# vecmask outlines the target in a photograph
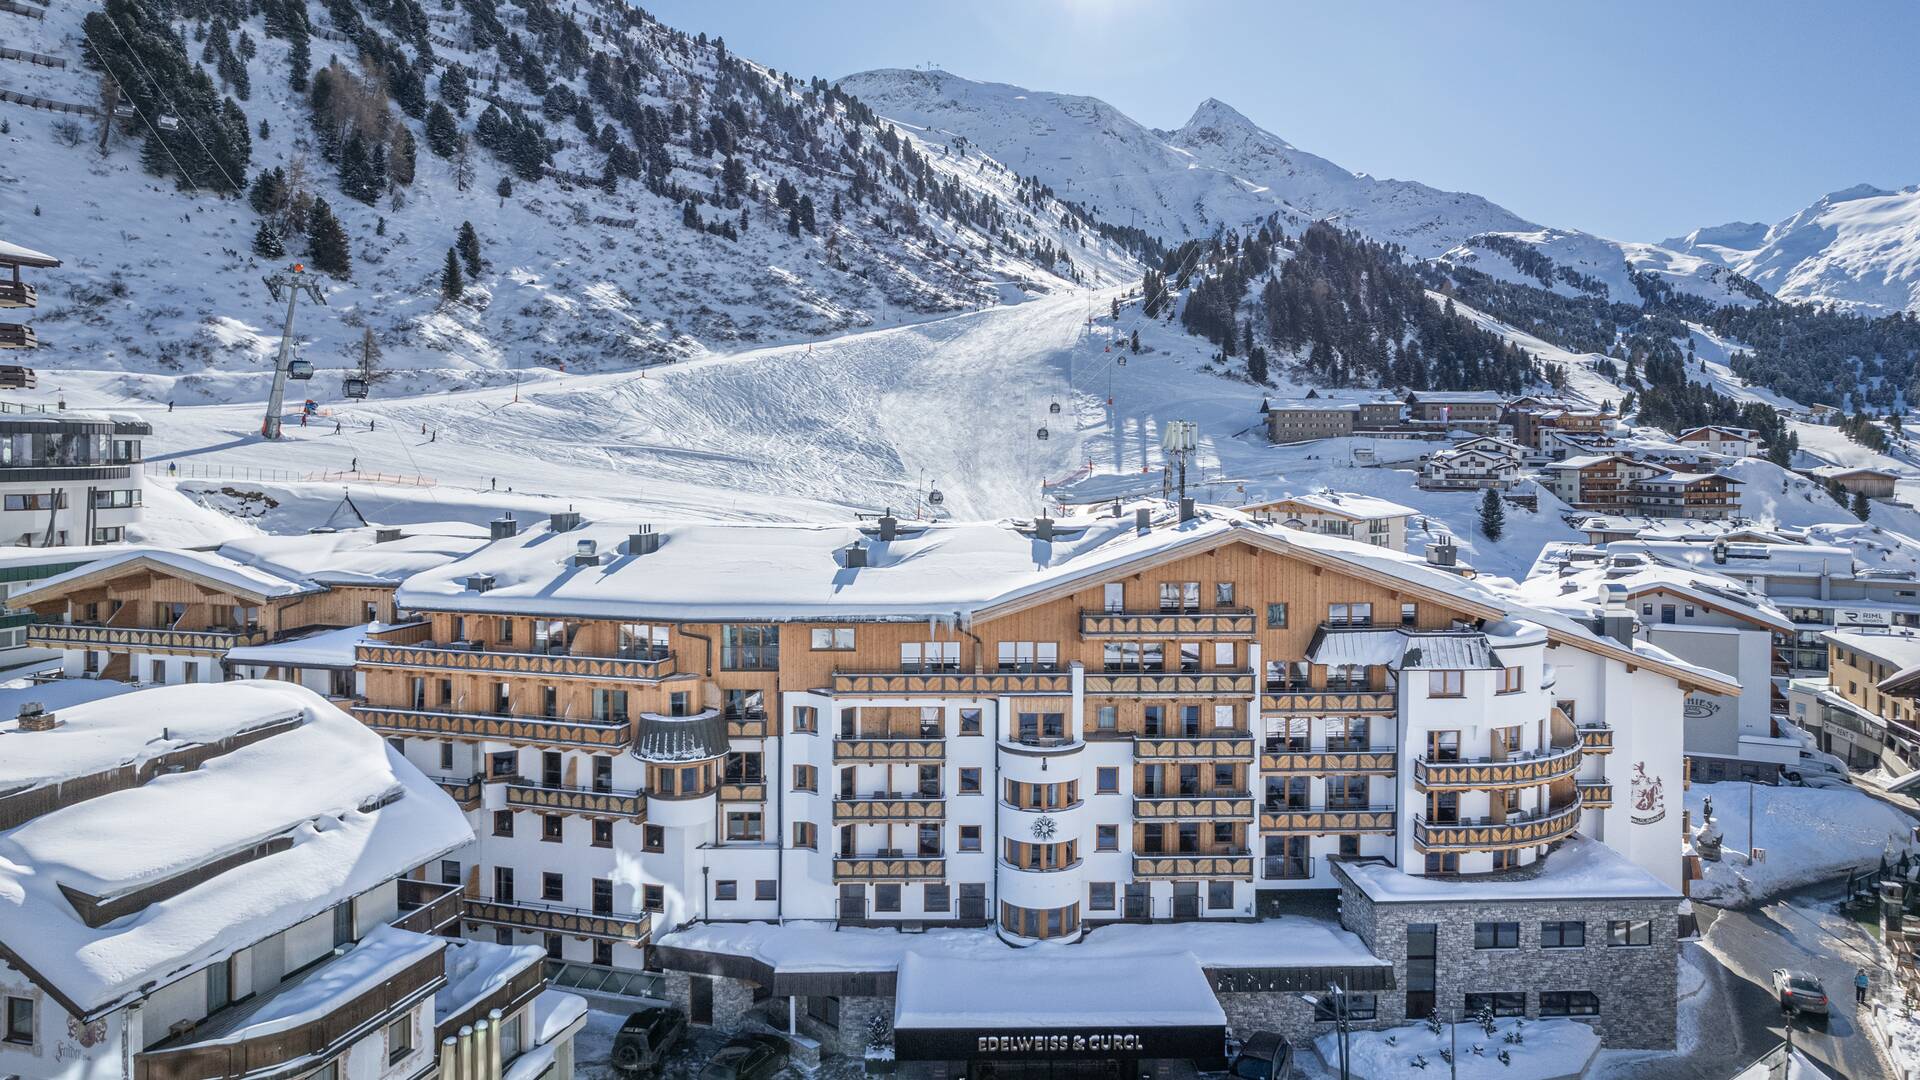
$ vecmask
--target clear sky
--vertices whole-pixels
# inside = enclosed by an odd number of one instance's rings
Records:
[[[1307,5],[1255,0],[896,0],[660,0],[642,6],[677,29],[723,35],[733,51],[781,70],[832,78],[877,67],[936,66],[969,78],[1101,97],[1151,127],[1178,127],[1204,98],[1217,97],[1292,144],[1355,170],[1479,193],[1534,221],[1633,240],[1655,240],[1735,219],[1774,222],[1829,192],[1864,182],[1893,189],[1920,182],[1920,3],[1762,0],[1555,0],[1415,3],[1342,0]]]

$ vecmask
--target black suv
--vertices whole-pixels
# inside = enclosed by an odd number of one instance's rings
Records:
[[[787,1041],[779,1036],[763,1033],[744,1033],[735,1036],[712,1057],[700,1073],[700,1080],[766,1080],[789,1064],[790,1049]]]
[[[1294,1052],[1288,1040],[1275,1032],[1261,1031],[1253,1034],[1242,1046],[1230,1064],[1229,1073],[1236,1080],[1283,1080],[1291,1073]]]
[[[639,1077],[659,1073],[667,1055],[685,1036],[687,1029],[686,1019],[678,1010],[667,1006],[653,1006],[630,1014],[616,1037],[611,1054],[612,1064],[622,1077]]]

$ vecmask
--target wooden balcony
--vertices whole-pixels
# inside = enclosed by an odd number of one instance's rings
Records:
[[[265,644],[270,638],[265,630],[240,631],[159,629],[56,623],[34,623],[27,628],[27,639],[30,646],[60,649],[124,650],[160,654],[219,655],[235,647]]]
[[[834,672],[832,679],[832,692],[837,695],[869,696],[924,695],[947,697],[980,697],[1022,695],[1063,696],[1071,693],[1071,675],[1065,671],[1043,672]]]
[[[1613,730],[1607,725],[1579,725],[1578,732],[1585,752],[1597,755],[1611,754],[1613,749]]]
[[[1253,870],[1251,853],[1243,850],[1234,852],[1177,854],[1171,853],[1149,853],[1135,855],[1133,873],[1138,880],[1163,879],[1175,879],[1184,880],[1230,878],[1251,879]]]
[[[436,949],[386,979],[368,993],[326,1001],[303,1013],[299,1023],[228,1041],[204,1036],[198,1042],[190,1030],[176,1046],[171,1038],[134,1055],[133,1080],[210,1080],[223,1077],[296,1075],[316,1061],[339,1053],[352,1043],[410,1009],[445,982],[444,959]],[[297,982],[287,986],[296,993]]]
[[[1262,832],[1318,834],[1392,834],[1395,830],[1395,811],[1391,808],[1351,808],[1329,807],[1296,809],[1265,807],[1260,814],[1259,826]]]
[[[768,719],[765,713],[739,713],[729,712],[726,717],[727,731],[729,739],[763,738],[768,735]]]
[[[589,788],[536,784],[522,780],[509,780],[506,786],[506,804],[509,808],[531,810],[546,813],[570,813],[592,818],[604,818],[637,821],[644,820],[646,812],[646,795],[637,791],[599,791]]]
[[[468,777],[449,777],[435,776],[429,777],[461,806],[463,810],[471,811],[480,807],[484,789],[484,778],[480,775],[476,774]]]
[[[945,742],[939,738],[848,737],[842,736],[835,739],[833,745],[833,761],[844,763],[883,763],[890,762],[937,763],[945,760]]]
[[[1578,780],[1577,786],[1581,799],[1581,806],[1586,809],[1608,809],[1613,805],[1612,782],[1604,780]]]
[[[936,796],[889,795],[885,796],[836,796],[833,805],[833,821],[837,824],[913,824],[944,821],[945,816],[945,801]]]
[[[1253,801],[1250,795],[1221,793],[1208,795],[1186,796],[1165,796],[1149,795],[1137,796],[1134,801],[1134,818],[1141,820],[1250,820],[1253,815]]]
[[[37,306],[37,292],[34,285],[23,282],[10,281],[0,281],[0,309],[15,308],[32,308]]]
[[[1084,693],[1088,696],[1122,696],[1251,697],[1255,691],[1255,675],[1250,671],[1189,672],[1164,671],[1160,672],[1113,672],[1087,673],[1084,678]]]
[[[397,928],[435,936],[449,927],[457,927],[464,910],[464,898],[460,886],[406,878],[397,880],[399,913],[390,923]]]
[[[1269,690],[1262,694],[1263,713],[1280,715],[1307,714],[1315,716],[1334,715],[1370,715],[1393,716],[1397,709],[1395,694],[1390,691],[1349,691],[1327,690],[1283,691]]]
[[[1255,614],[1249,609],[1221,609],[1202,611],[1081,611],[1081,636],[1091,638],[1165,639],[1191,638],[1214,639],[1252,636],[1256,630]]]
[[[522,716],[412,710],[354,702],[349,710],[364,724],[384,734],[404,736],[432,735],[446,738],[497,741],[545,747],[624,748],[631,740],[631,724],[627,721],[586,721]]]
[[[767,788],[765,782],[745,783],[722,782],[718,790],[718,800],[724,802],[765,802],[767,798]]]
[[[1393,749],[1369,749],[1352,751],[1337,750],[1264,752],[1261,757],[1261,770],[1265,773],[1304,773],[1312,775],[1346,774],[1392,776],[1397,774],[1397,755]]]
[[[1431,760],[1422,755],[1414,760],[1414,780],[1423,790],[1438,791],[1492,790],[1534,786],[1565,778],[1577,771],[1583,755],[1582,745],[1576,744],[1533,756],[1515,757],[1502,761],[1483,759],[1459,760]]]
[[[554,932],[630,944],[642,944],[649,938],[651,914],[647,913],[625,914],[596,914],[591,911],[557,905],[531,902],[503,902],[489,899],[469,898],[466,902],[466,921],[508,926],[525,930]]]
[[[39,342],[32,326],[23,324],[0,323],[0,349],[32,349],[38,347]]]
[[[647,658],[579,656],[562,653],[531,653],[455,647],[427,642],[412,644],[369,642],[356,646],[357,663],[364,667],[378,667],[445,670],[555,678],[583,678],[600,680],[657,681],[676,674],[675,659],[671,652]]]
[[[882,881],[888,882],[937,881],[945,878],[944,858],[911,856],[894,853],[838,854],[833,859],[833,877],[836,882]]]
[[[1163,737],[1141,736],[1134,739],[1134,756],[1136,760],[1175,760],[1184,761],[1230,759],[1241,760],[1253,758],[1255,741],[1249,735],[1229,733],[1215,737]]]
[[[1417,847],[1424,852],[1486,852],[1544,845],[1564,838],[1576,831],[1582,804],[1576,800],[1565,807],[1537,816],[1511,815],[1502,823],[1484,819],[1446,823],[1431,823],[1417,816],[1414,821],[1414,838]]]

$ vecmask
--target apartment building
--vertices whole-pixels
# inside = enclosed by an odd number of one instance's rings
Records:
[[[1739,510],[1738,479],[1711,473],[1684,473],[1648,460],[1619,453],[1576,455],[1547,465],[1542,469],[1543,482],[1555,496],[1576,510],[1665,518],[1726,519]]]
[[[142,442],[152,432],[149,424],[132,416],[0,403],[0,544],[30,547],[79,546],[120,543],[126,539],[126,527],[139,520],[143,503]]]
[[[1675,440],[1684,447],[1735,458],[1753,456],[1760,452],[1760,442],[1754,429],[1713,425],[1684,429]]]
[[[1350,493],[1322,491],[1245,506],[1240,509],[1259,520],[1351,539],[1397,551],[1406,551],[1408,524],[1419,514],[1415,509],[1384,499]]]
[[[1410,422],[1420,425],[1469,430],[1487,434],[1499,434],[1507,430],[1500,420],[1508,407],[1505,396],[1493,391],[1416,391],[1408,393],[1405,401]]]
[[[410,875],[467,845],[472,832],[454,803],[371,733],[316,695],[281,682],[155,688],[0,721],[0,1072],[11,1076],[183,1080],[247,1075],[396,1080],[427,1075],[570,1077],[572,1038],[586,1020],[582,999],[547,989],[539,950],[449,941],[459,913],[459,893]]]
[[[1805,717],[1803,722],[1824,750],[1844,760],[1852,768],[1864,771],[1881,768],[1896,776],[1920,769],[1920,708],[1915,702],[1913,671],[1920,668],[1920,630],[1906,627],[1853,627],[1828,630],[1820,635],[1830,648],[1826,682],[1807,681],[1796,685],[1793,694]]]
[[[1483,446],[1463,447],[1431,454],[1421,465],[1418,486],[1428,490],[1445,490],[1510,489],[1522,476],[1522,462],[1519,456]],[[1470,440],[1474,443],[1497,443],[1501,441],[1488,438]]]

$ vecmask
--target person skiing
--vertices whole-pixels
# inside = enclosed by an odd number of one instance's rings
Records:
[[[1870,979],[1866,969],[1862,967],[1857,969],[1854,979],[1854,984],[1856,991],[1856,1002],[1865,1004],[1870,983]]]
[[[357,472],[357,457],[352,458],[349,472],[350,471]]]

